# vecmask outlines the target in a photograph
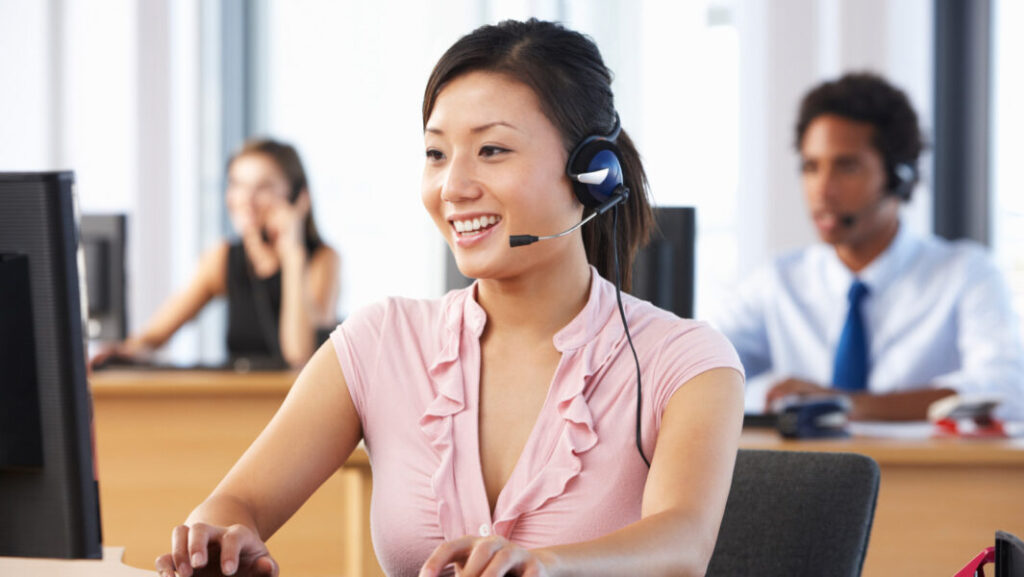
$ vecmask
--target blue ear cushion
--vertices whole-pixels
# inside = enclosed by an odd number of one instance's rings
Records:
[[[613,142],[601,137],[592,137],[587,139],[576,148],[570,156],[567,169],[575,194],[582,204],[591,208],[597,207],[609,199],[612,194],[624,181],[618,148]],[[572,175],[600,170],[607,168],[609,172],[603,183],[592,185],[578,182],[572,179]]]

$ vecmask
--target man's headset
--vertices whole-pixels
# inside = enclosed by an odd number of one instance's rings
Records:
[[[621,298],[621,274],[618,257],[618,211],[617,206],[628,199],[630,192],[625,183],[620,151],[615,142],[621,132],[621,124],[617,112],[612,132],[602,135],[592,135],[585,138],[570,152],[566,167],[566,173],[571,182],[575,196],[585,207],[594,209],[592,213],[567,230],[549,236],[521,235],[510,235],[510,247],[524,246],[538,241],[562,237],[575,231],[594,218],[613,208],[613,249],[616,279],[616,297],[621,320],[635,363],[637,379],[636,447],[645,464],[650,468],[650,463],[643,451],[641,430],[642,404],[641,371],[636,351],[632,341]]]
[[[916,169],[912,164],[905,162],[899,162],[887,170],[887,180],[888,184],[887,193],[898,198],[904,202],[908,202],[918,181],[918,174]]]

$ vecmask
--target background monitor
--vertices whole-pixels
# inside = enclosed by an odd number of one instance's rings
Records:
[[[87,337],[92,340],[105,341],[123,341],[127,336],[126,264],[126,218],[124,214],[82,215],[80,225],[81,245],[85,256],[88,303],[88,320],[86,326]]]
[[[83,308],[79,280],[79,257],[72,172],[0,173],[0,556],[75,558],[101,558],[101,543],[98,493],[93,458],[91,400],[86,381],[85,346],[82,329]]]
[[[633,266],[633,285],[631,294],[684,318],[693,318],[694,307],[696,219],[694,207],[655,207],[654,214],[657,226],[648,245],[638,253]],[[446,250],[446,291],[468,286],[473,281],[460,273],[450,250]]]
[[[658,207],[653,210],[657,226],[648,245],[638,253],[633,266],[633,295],[650,302],[683,318],[693,318],[694,306],[696,219],[694,207]]]

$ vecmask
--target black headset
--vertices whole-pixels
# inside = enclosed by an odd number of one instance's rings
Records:
[[[908,202],[911,197],[918,180],[918,174],[917,170],[913,164],[906,162],[899,162],[887,168],[887,194],[894,196],[904,202]]]
[[[621,274],[617,246],[619,233],[618,220],[618,205],[628,199],[630,191],[625,185],[621,159],[621,152],[615,142],[621,132],[620,118],[615,112],[615,123],[611,132],[603,135],[592,135],[585,138],[571,151],[567,162],[566,173],[570,180],[576,197],[585,206],[592,209],[598,214],[602,214],[609,209],[613,209],[613,251],[616,277],[615,281],[617,304],[625,334],[635,363],[637,383],[636,446],[642,460],[650,468],[650,463],[643,450],[641,429],[642,407],[642,388],[640,364],[632,340],[621,299]]]
[[[578,200],[586,207],[596,209],[613,198],[615,194],[622,194],[628,197],[629,191],[624,184],[624,176],[620,159],[622,154],[615,142],[621,132],[619,116],[615,112],[615,123],[611,132],[605,135],[592,135],[585,138],[571,151],[567,162],[566,173],[572,183],[573,190]]]

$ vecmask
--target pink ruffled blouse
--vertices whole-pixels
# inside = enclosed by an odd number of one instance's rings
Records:
[[[480,337],[488,318],[475,299],[475,287],[450,292],[440,300],[388,299],[359,311],[332,333],[332,341],[360,419],[373,472],[371,520],[373,542],[381,566],[390,577],[416,576],[423,562],[440,543],[463,536],[496,534],[529,548],[584,541],[610,533],[640,519],[642,493],[648,472],[635,447],[636,373],[617,309],[614,286],[592,270],[590,296],[583,310],[553,338],[561,357],[546,400],[520,457],[491,514],[481,471],[478,440]],[[689,379],[711,368],[726,367],[743,370],[731,343],[704,323],[682,319],[623,293],[623,303],[643,373],[643,443],[645,455],[652,456],[663,412],[672,394]]]

